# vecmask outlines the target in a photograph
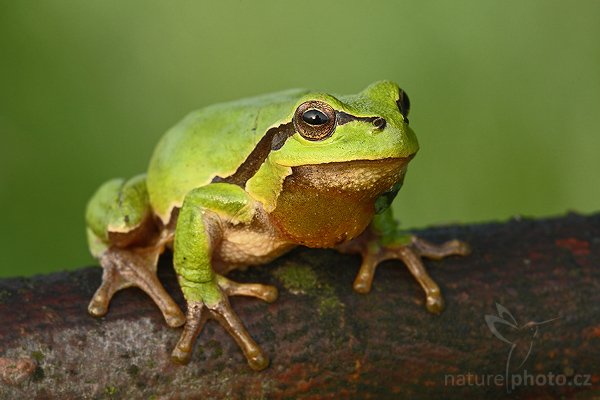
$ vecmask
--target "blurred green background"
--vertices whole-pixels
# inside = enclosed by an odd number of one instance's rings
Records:
[[[441,223],[504,220],[514,215],[545,216],[562,214],[569,210],[588,212],[600,210],[600,136],[598,126],[600,91],[600,1],[509,0],[497,1],[240,1],[0,1],[0,7],[0,210],[3,214],[0,235],[0,276],[22,275],[74,268],[95,263],[86,251],[83,214],[86,201],[98,185],[112,176],[128,177],[145,170],[151,151],[163,132],[191,110],[208,104],[294,87],[306,87],[338,93],[355,93],[376,79],[396,80],[412,98],[411,125],[420,139],[421,151],[412,163],[404,186],[394,206],[405,227],[419,227]]]

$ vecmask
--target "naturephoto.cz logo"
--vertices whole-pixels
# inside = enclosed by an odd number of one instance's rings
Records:
[[[470,372],[463,374],[446,374],[443,383],[447,386],[505,386],[508,393],[521,386],[591,386],[591,374],[582,374],[572,375],[548,373],[530,373],[525,369],[521,369],[531,354],[535,344],[539,337],[540,330],[561,318],[557,317],[537,322],[532,320],[524,324],[519,324],[514,316],[502,304],[496,303],[497,315],[485,315],[484,319],[489,329],[496,338],[507,344],[508,351],[503,374],[478,374]]]

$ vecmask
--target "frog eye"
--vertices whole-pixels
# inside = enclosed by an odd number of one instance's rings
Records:
[[[332,134],[336,125],[336,116],[335,112],[331,106],[321,101],[308,101],[301,104],[297,109],[294,115],[293,123],[296,130],[304,138],[311,141],[315,141],[324,140]]]
[[[410,101],[408,96],[404,90],[400,89],[399,96],[398,100],[396,102],[401,113],[404,117],[407,123],[408,123],[408,119],[407,118],[410,108]]]

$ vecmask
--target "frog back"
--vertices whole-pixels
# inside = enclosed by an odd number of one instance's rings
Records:
[[[181,206],[187,193],[193,189],[211,183],[215,177],[227,177],[233,174],[258,144],[266,132],[272,127],[291,121],[294,103],[308,91],[300,88],[228,103],[217,104],[192,112],[176,125],[165,133],[155,149],[150,162],[147,177],[147,184],[150,203],[155,213],[166,225],[169,221],[172,210]]]

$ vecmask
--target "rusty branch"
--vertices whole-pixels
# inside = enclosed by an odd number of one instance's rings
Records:
[[[575,215],[545,220],[515,220],[505,223],[428,229],[418,233],[426,239],[439,242],[456,237],[469,242],[475,251],[470,257],[427,262],[431,274],[441,286],[448,307],[440,317],[426,313],[421,290],[400,262],[388,262],[379,268],[371,294],[357,295],[351,288],[360,259],[326,250],[298,249],[270,265],[232,274],[237,281],[269,283],[280,287],[280,299],[273,304],[237,297],[231,302],[255,339],[271,357],[271,367],[259,373],[250,370],[236,344],[215,322],[209,322],[198,341],[191,363],[184,367],[172,364],[169,355],[181,332],[167,327],[158,309],[139,289],[128,289],[116,294],[107,317],[98,320],[87,315],[86,306],[100,280],[100,267],[43,276],[0,280],[0,399],[159,398],[409,398],[505,398],[508,390],[522,398],[600,396],[600,214],[587,217]],[[160,278],[178,302],[183,304],[167,256],[160,267]],[[509,388],[505,382],[510,343],[516,344],[509,365]]]

